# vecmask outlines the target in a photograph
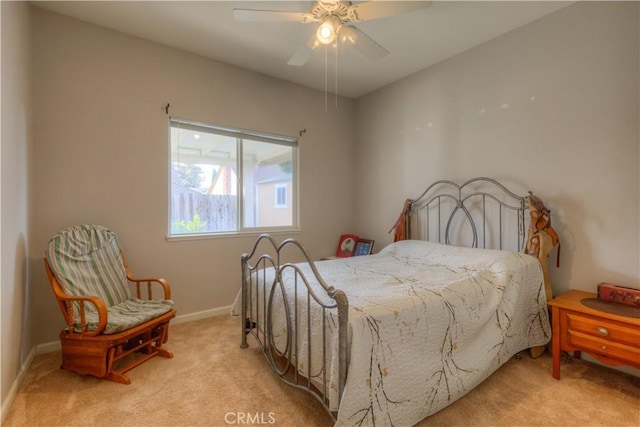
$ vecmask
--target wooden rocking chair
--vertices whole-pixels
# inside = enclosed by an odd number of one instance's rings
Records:
[[[169,284],[163,279],[148,278],[140,279],[132,276],[121,251],[116,234],[101,226],[93,225],[80,225],[66,228],[52,238],[45,249],[45,269],[54,293],[67,325],[60,333],[62,352],[62,369],[82,374],[86,374],[125,384],[131,384],[125,373],[155,356],[172,358],[174,354],[160,347],[167,342],[169,322],[176,314],[171,297]],[[153,299],[153,288],[159,288],[163,291],[163,299]],[[131,284],[135,285],[135,294],[130,293]]]

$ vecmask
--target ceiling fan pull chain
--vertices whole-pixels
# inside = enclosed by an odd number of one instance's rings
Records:
[[[325,112],[329,111],[328,110],[328,58],[328,46],[325,45],[325,97]]]
[[[337,110],[338,102],[338,40],[336,40],[335,49],[335,83],[335,107]]]

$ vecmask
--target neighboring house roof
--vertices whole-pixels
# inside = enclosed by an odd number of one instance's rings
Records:
[[[270,165],[268,166],[264,166],[257,168],[254,177],[256,184],[276,183],[277,182],[291,181],[291,173],[283,172],[279,165]]]

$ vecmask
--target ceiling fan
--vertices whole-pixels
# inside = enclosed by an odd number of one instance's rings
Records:
[[[373,20],[422,9],[429,7],[432,1],[367,1],[354,4],[350,1],[330,0],[318,0],[309,12],[297,12],[233,8],[233,14],[235,21],[269,21],[311,23],[317,23],[316,31],[293,55],[288,61],[288,65],[303,66],[311,56],[313,50],[323,45],[336,46],[338,42],[350,44],[366,57],[372,60],[378,60],[389,54],[387,50],[366,34],[350,23]]]

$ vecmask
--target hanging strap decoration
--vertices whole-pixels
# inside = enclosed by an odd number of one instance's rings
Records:
[[[546,208],[542,201],[530,191],[526,199],[530,212],[530,222],[528,240],[527,238],[526,252],[539,259],[542,269],[546,296],[547,300],[553,299],[553,290],[551,285],[548,271],[547,260],[549,252],[556,246],[558,246],[556,267],[559,267],[560,253],[560,244],[558,235],[551,225],[550,210]]]
[[[395,230],[394,237],[394,242],[402,240],[406,240],[411,236],[409,236],[411,225],[411,218],[409,214],[411,209],[411,205],[413,201],[410,199],[406,199],[404,203],[402,211],[392,228],[387,232],[390,233]]]

